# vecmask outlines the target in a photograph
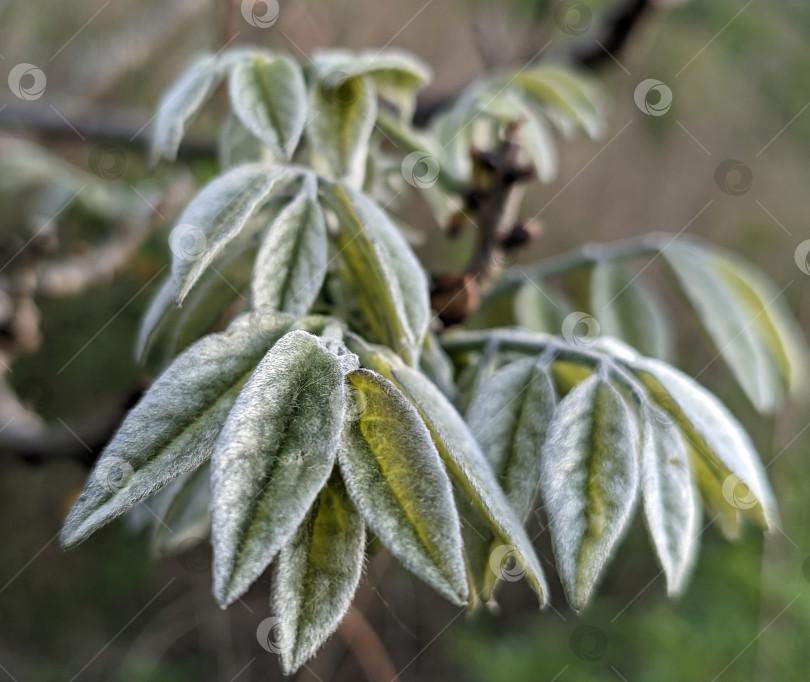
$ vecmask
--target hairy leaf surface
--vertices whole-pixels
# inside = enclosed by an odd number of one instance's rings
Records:
[[[453,501],[451,485],[429,433],[416,410],[391,382],[371,370],[357,370],[346,377],[355,389],[349,392],[349,404],[339,452],[339,463],[349,492],[369,525],[391,551],[404,565],[455,604],[465,605],[468,595],[462,552],[459,518]]]
[[[570,604],[579,611],[586,606],[607,563],[629,523],[638,494],[639,478],[637,435],[629,408],[617,390],[598,375],[593,375],[574,388],[561,402],[551,422],[543,452],[541,491],[548,516],[557,566]]]
[[[338,475],[333,475],[325,487],[321,490],[310,511],[290,541],[281,550],[276,561],[271,592],[271,604],[280,620],[281,662],[285,674],[290,675],[309,659],[337,628],[350,606],[362,573],[365,544],[365,523],[348,495],[343,482]]]
[[[244,126],[268,147],[278,161],[287,161],[291,159],[301,137],[307,116],[307,99],[306,86],[301,69],[295,62],[282,55],[268,55],[257,53],[252,59],[243,61],[236,65],[230,75],[229,92],[233,110]]]
[[[287,315],[263,316],[261,325],[252,325],[245,321],[243,326],[203,338],[177,357],[128,415],[100,458],[84,489],[67,518],[62,533],[62,542],[65,547],[76,545],[98,529],[181,474],[198,466],[209,457],[223,424],[242,386],[268,348],[289,329],[292,322]]]
[[[317,187],[315,178],[310,176],[304,182],[301,192],[273,221],[256,258],[252,282],[253,304],[258,307],[266,306],[296,315],[305,314],[317,297],[327,271],[327,235],[324,215],[317,198]]]

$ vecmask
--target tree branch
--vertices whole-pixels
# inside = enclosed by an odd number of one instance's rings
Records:
[[[573,55],[573,60],[589,69],[594,70],[614,59],[624,48],[640,24],[642,19],[654,5],[653,0],[625,0],[617,5],[609,14],[604,23],[602,39],[579,49]]]

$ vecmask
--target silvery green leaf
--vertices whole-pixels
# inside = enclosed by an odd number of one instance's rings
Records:
[[[226,72],[220,59],[214,55],[202,55],[196,59],[164,95],[160,102],[155,120],[151,155],[154,163],[162,158],[171,161],[175,160],[181,140],[190,122],[211,96],[216,88],[224,77]]]
[[[549,423],[556,407],[557,397],[547,366],[535,357],[519,359],[502,367],[480,383],[473,397],[466,416],[471,432],[480,445],[511,505],[520,519],[526,519],[530,512],[540,479],[541,452]]]
[[[522,92],[527,99],[540,106],[557,112],[578,125],[591,137],[600,137],[605,130],[604,109],[604,98],[595,82],[582,75],[558,67],[540,66],[522,70],[511,78],[511,85]]]
[[[556,178],[558,171],[558,155],[555,141],[544,118],[530,107],[523,105],[520,109],[518,135],[520,143],[535,169],[538,179],[543,183],[550,183]]]
[[[170,243],[173,253],[172,274],[177,288],[176,301],[180,305],[203,273],[223,250],[244,230],[252,215],[260,209],[274,191],[292,180],[297,173],[291,169],[260,163],[239,166],[220,176],[204,187],[182,213],[170,236]]]
[[[229,93],[234,113],[249,130],[271,150],[278,161],[286,161],[291,159],[301,137],[307,116],[307,101],[306,86],[301,69],[296,63],[284,56],[256,53],[252,59],[242,61],[232,69],[229,84]]]
[[[261,574],[302,522],[333,468],[345,403],[341,363],[322,341],[306,331],[290,331],[274,345],[258,365],[237,399],[219,436],[212,457],[212,544],[214,548],[214,595],[222,606],[228,605],[244,593]]]
[[[427,278],[423,268],[395,226],[380,207],[359,191],[337,184],[327,184],[324,199],[337,216],[340,230],[333,238],[344,269],[345,281],[363,318],[363,322],[375,340],[403,353],[411,362],[416,360],[429,325],[431,316]]]
[[[717,490],[722,492],[731,506],[750,516],[765,528],[779,527],[777,506],[764,470],[751,441],[742,427],[718,399],[689,377],[663,362],[640,357],[629,364],[649,392],[651,401],[675,419],[683,434],[702,462],[702,473],[713,478]]]
[[[531,512],[540,480],[541,452],[549,422],[556,406],[557,396],[547,367],[534,356],[506,364],[478,383],[466,416],[471,432],[478,442],[510,504],[521,521],[525,521]],[[478,524],[476,531],[466,535],[471,567],[478,573],[483,599],[490,598],[499,577],[511,578],[502,566],[500,575],[489,569],[490,558],[501,544],[489,529]],[[472,545],[481,545],[473,550]]]
[[[409,569],[453,603],[466,605],[468,594],[462,549],[460,523],[453,500],[451,485],[429,433],[416,410],[391,382],[371,370],[361,369],[346,376],[351,386],[338,458],[347,489],[366,521],[392,553]]]
[[[784,389],[779,369],[757,326],[758,319],[766,320],[761,308],[757,311],[739,299],[738,292],[730,286],[729,280],[718,272],[718,259],[709,251],[692,244],[672,244],[661,252],[718,351],[729,367],[754,406],[761,412],[770,412],[780,403]]]
[[[301,191],[274,220],[256,258],[252,282],[253,306],[266,306],[295,315],[303,315],[312,305],[320,291],[327,269],[327,235],[324,215],[317,198],[317,186],[314,176],[309,176],[305,180]]]
[[[497,482],[494,474],[479,446],[463,419],[456,410],[433,384],[419,372],[400,363],[392,365],[389,371],[393,381],[416,407],[429,430],[438,451],[459,492],[470,501],[478,512],[488,523],[492,531],[501,542],[498,553],[514,557],[519,568],[543,605],[548,600],[549,595],[543,572],[526,531]],[[491,558],[488,565],[494,567]]]
[[[207,462],[188,474],[172,483],[181,483],[166,508],[155,521],[151,542],[153,551],[170,554],[183,551],[192,545],[207,539],[210,534],[210,472],[209,463]]]
[[[692,479],[689,449],[680,431],[668,421],[672,418],[652,407],[656,411],[649,415],[643,427],[642,466],[642,486],[644,513],[648,529],[659,560],[666,576],[668,593],[673,597],[683,591],[696,557],[698,546],[699,525],[701,516],[698,494]]]
[[[664,313],[664,307],[649,287],[638,279],[638,275],[632,277],[620,264],[610,260],[598,261],[591,272],[590,285],[590,311],[600,325],[600,333],[617,337],[628,343],[646,356],[668,358],[672,352],[672,331],[668,320]]]
[[[275,563],[274,576],[271,592],[271,604],[280,621],[280,653],[282,668],[286,675],[291,675],[312,656],[333,633],[348,610],[361,577],[365,547],[365,523],[346,492],[344,484],[338,475],[334,474],[315,500],[312,508],[290,541],[281,549]]]
[[[365,77],[341,78],[333,82],[321,82],[315,85],[311,91],[306,131],[312,164],[315,170],[331,178],[343,180],[354,187],[362,187],[369,150],[369,142],[376,118],[377,106],[372,83]]]
[[[616,389],[596,373],[578,385],[561,401],[549,427],[542,459],[541,492],[549,522],[556,563],[569,603],[578,611],[586,606],[601,575],[629,523],[639,490],[638,437],[630,409]]]
[[[710,248],[703,246],[703,250],[710,259],[713,272],[724,282],[742,311],[748,316],[750,325],[769,354],[771,362],[775,364],[786,389],[797,392],[806,387],[805,381],[808,375],[808,348],[800,327],[788,308],[782,293],[760,269],[735,254],[715,247]]]
[[[329,79],[332,74],[339,74],[344,77],[367,76],[373,83],[377,94],[398,108],[401,118],[410,118],[413,108],[414,93],[432,79],[432,71],[428,65],[408,52],[394,48],[386,48],[382,50],[367,50],[359,52],[353,52],[346,50],[329,50],[316,53],[312,58],[321,79]]]
[[[291,319],[285,315],[264,316],[261,324],[243,326],[203,338],[177,357],[130,412],[102,454],[76,503],[66,519],[62,532],[62,543],[66,548],[78,544],[95,531],[178,476],[197,467],[209,457],[221,428],[242,386],[267,349],[290,327]]]

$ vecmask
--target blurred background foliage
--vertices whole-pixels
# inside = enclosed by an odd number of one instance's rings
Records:
[[[801,1],[694,0],[688,3],[658,2],[617,59],[599,70],[613,100],[609,131],[602,140],[564,143],[559,180],[530,190],[525,211],[540,218],[545,231],[525,260],[600,241],[660,230],[700,234],[754,260],[776,280],[806,330],[810,329],[810,281],[792,262],[796,245],[810,236],[807,220],[810,54],[810,6]],[[370,563],[355,608],[363,612],[404,680],[462,679],[488,682],[533,680],[802,680],[810,666],[810,595],[810,510],[806,491],[810,475],[807,405],[790,405],[771,420],[758,417],[718,362],[700,375],[748,428],[766,463],[780,502],[784,531],[764,538],[752,529],[731,546],[708,528],[691,588],[679,601],[667,601],[662,578],[640,526],[627,536],[594,605],[580,617],[568,610],[558,588],[554,608],[538,614],[529,591],[519,582],[504,586],[501,612],[470,621],[380,555]],[[0,92],[0,123],[6,134],[38,142],[100,183],[118,208],[172,182],[204,181],[215,169],[209,156],[218,119],[216,105],[194,124],[190,155],[177,167],[147,171],[142,143],[158,98],[196,51],[252,41],[302,57],[321,46],[371,47],[389,43],[412,50],[435,66],[436,78],[424,97],[440,101],[485,70],[520,62],[542,50],[538,59],[559,60],[599,38],[600,17],[613,2],[587,0],[593,20],[579,37],[560,31],[555,2],[523,0],[492,4],[479,0],[386,4],[359,0],[282,2],[278,22],[269,30],[250,27],[233,2],[68,0],[58,3],[0,1],[0,55],[4,73],[20,61],[38,65],[47,75],[46,94],[29,103]],[[225,613],[216,608],[210,594],[209,558],[202,548],[175,559],[150,560],[146,538],[115,524],[69,555],[61,553],[55,535],[88,470],[73,460],[4,454],[0,462],[0,677],[15,680],[252,680],[281,678],[274,656],[259,646],[254,631],[269,609],[261,586]],[[56,424],[70,424],[113,407],[120,410],[145,378],[133,359],[134,335],[154,282],[167,260],[168,214],[112,281],[75,296],[39,302],[42,343],[36,352],[16,358],[8,379],[25,403]],[[73,209],[59,219],[60,253],[79,255],[121,226],[121,214],[101,222]],[[344,638],[335,637],[297,680],[359,680],[364,674]],[[12,192],[0,195],[4,246],[25,243],[25,218],[43,199]],[[633,102],[634,87],[648,77],[668,83],[675,99],[667,116],[643,117]],[[407,216],[429,236],[421,251],[430,270],[447,261],[450,247],[416,201]],[[679,325],[677,364],[693,375],[713,359],[691,325]],[[715,168],[727,158],[741,159],[753,172],[753,186],[739,197],[724,193],[714,180]],[[123,151],[124,170],[111,174],[93,163],[93,150],[107,138]],[[546,535],[539,535],[540,551],[549,556]]]

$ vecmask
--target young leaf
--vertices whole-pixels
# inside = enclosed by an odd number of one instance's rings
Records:
[[[368,76],[374,85],[377,94],[395,106],[404,120],[412,115],[414,93],[430,81],[432,74],[429,66],[409,53],[395,48],[387,48],[383,50],[370,50],[359,52],[351,52],[347,50],[330,50],[317,53],[313,56],[313,61],[322,79],[337,72],[346,77]]]
[[[216,55],[202,55],[191,64],[180,79],[167,91],[161,100],[156,117],[153,135],[151,156],[153,164],[163,158],[170,161],[175,160],[180,143],[190,122],[210,97],[225,75],[222,61]]]
[[[780,403],[784,390],[777,365],[759,327],[768,320],[761,305],[756,312],[740,300],[739,290],[732,287],[729,279],[718,271],[717,259],[708,251],[691,244],[673,244],[662,253],[710,337],[754,406],[761,412],[770,412]]]
[[[412,362],[417,359],[431,316],[427,280],[424,270],[405,241],[380,207],[362,193],[337,184],[326,184],[324,199],[337,216],[340,228],[339,234],[335,236],[336,246],[345,267],[345,276],[363,316],[363,321],[375,338],[403,355]]]
[[[317,297],[327,271],[327,234],[323,212],[317,200],[317,189],[315,177],[309,176],[304,182],[301,192],[278,216],[273,222],[257,256],[253,274],[252,287],[253,305],[258,307],[265,306],[295,315],[301,315],[307,312]]]
[[[348,374],[347,379],[354,388],[349,394],[349,403],[338,456],[341,470],[349,493],[368,524],[397,558],[410,570],[455,604],[465,605],[468,596],[458,515],[453,500],[451,486],[429,434],[415,409],[391,382],[371,370],[359,370]]]
[[[637,276],[630,276],[617,262],[606,260],[597,262],[590,275],[590,304],[591,312],[600,325],[600,332],[623,340],[646,356],[668,359],[672,351],[672,333],[662,305],[647,286],[642,285]]]
[[[282,548],[276,560],[271,595],[271,604],[280,620],[280,652],[282,668],[286,675],[291,675],[314,654],[335,630],[349,608],[361,576],[365,546],[365,524],[348,495],[343,482],[335,473],[316,499],[311,510],[287,545]]]
[[[520,519],[525,519],[530,512],[540,479],[541,450],[546,438],[546,432],[557,402],[556,392],[547,367],[535,357],[515,361],[499,369],[487,379],[481,382],[474,395],[466,416],[471,432],[480,445],[510,503]]]
[[[86,539],[90,534],[183,473],[195,468],[208,458],[224,422],[242,386],[268,348],[289,329],[291,318],[281,315],[263,316],[262,325],[247,325],[203,338],[180,355],[158,379],[127,417],[103,453],[77,501],[66,519],[62,532],[62,546],[71,547]]]
[[[528,100],[560,114],[570,121],[574,122],[591,137],[596,138],[604,132],[605,124],[602,108],[603,98],[594,83],[580,74],[573,74],[560,68],[543,66],[522,70],[510,81],[514,87],[521,91]]]
[[[517,563],[542,604],[548,600],[548,590],[542,570],[529,538],[520,521],[497,482],[494,474],[479,446],[463,419],[436,387],[421,373],[402,364],[391,365],[389,371],[392,379],[419,411],[430,432],[437,449],[450,475],[462,494],[471,501],[475,508],[488,523],[494,534],[503,543],[502,548],[515,557]]]
[[[212,456],[212,544],[214,548],[214,595],[222,606],[228,605],[244,593],[266,568],[279,550],[291,537],[328,479],[334,463],[345,402],[341,363],[321,340],[304,331],[293,331],[282,337],[264,357],[240,394],[223,428]]]
[[[787,307],[785,299],[763,272],[735,254],[713,247],[711,251],[714,271],[723,280],[747,315],[762,344],[766,347],[772,361],[776,366],[785,388],[794,392],[799,392],[806,387],[805,382],[810,364],[807,344],[799,326]]]
[[[229,93],[234,113],[248,130],[271,150],[276,160],[282,162],[291,159],[301,137],[307,116],[307,100],[306,87],[300,66],[285,56],[256,53],[252,60],[245,60],[236,65],[231,73],[229,83]]]
[[[694,562],[698,547],[698,528],[701,516],[697,493],[692,478],[689,449],[678,428],[668,422],[670,418],[655,408],[650,408],[655,411],[643,425],[642,468],[642,483],[643,501],[646,523],[659,560],[666,575],[668,595],[675,596],[682,592]]]
[[[653,401],[665,412],[675,419],[684,436],[705,465],[704,473],[713,479],[718,490],[729,481],[734,488],[739,481],[747,486],[753,498],[750,502],[738,507],[766,529],[779,526],[776,504],[766,476],[752,443],[742,427],[718,399],[680,371],[660,361],[639,357],[629,364],[649,392]]]
[[[310,96],[309,115],[306,127],[313,168],[327,176],[343,180],[354,187],[362,187],[364,178],[370,138],[375,123],[377,107],[372,84],[367,78],[356,77],[346,78],[341,76],[334,82],[320,82],[313,89]]]
[[[629,523],[638,494],[639,478],[637,435],[629,408],[617,390],[596,373],[574,388],[561,402],[549,427],[542,459],[541,492],[548,516],[557,567],[570,604],[579,611],[586,606],[608,561]]]
[[[290,169],[262,163],[237,166],[208,184],[191,202],[182,213],[170,238],[173,253],[172,274],[177,288],[176,301],[179,306],[202,274],[222,251],[243,231],[252,215],[265,203],[274,190],[292,180],[296,173]]]

